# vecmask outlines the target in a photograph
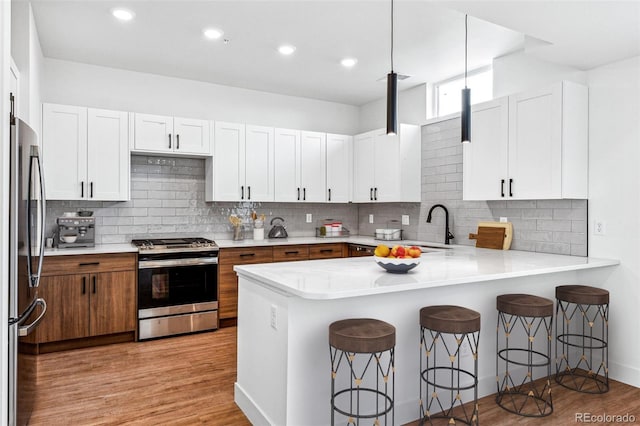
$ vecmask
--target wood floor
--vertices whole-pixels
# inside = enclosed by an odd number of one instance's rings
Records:
[[[137,343],[126,343],[40,355],[38,361],[38,392],[30,425],[164,425],[246,425],[250,424],[233,400],[236,371],[236,327],[229,327],[210,333],[205,333]]]
[[[236,376],[236,326],[212,332],[139,343],[127,343],[41,355],[38,358],[38,393],[30,425],[161,425],[250,425],[248,421],[233,401],[233,386]],[[593,415],[635,415],[636,424],[640,424],[640,389],[612,381],[608,394],[592,395],[570,391],[560,386],[553,386],[554,414],[544,418],[525,418],[510,414],[498,407],[492,395],[481,399],[479,405],[481,424],[490,426],[515,425],[565,426],[576,423],[575,413],[589,412]],[[595,424],[602,425],[614,423],[600,422]]]

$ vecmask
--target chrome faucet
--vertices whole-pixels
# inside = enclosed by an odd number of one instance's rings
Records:
[[[449,213],[447,209],[444,205],[440,204],[436,204],[431,207],[428,214],[426,221],[427,223],[431,223],[432,216],[432,212],[435,208],[439,207],[443,209],[445,213],[445,245],[449,245],[451,239],[455,238],[453,234],[450,232],[449,225]]]

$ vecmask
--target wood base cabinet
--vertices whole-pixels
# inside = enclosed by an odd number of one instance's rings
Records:
[[[36,345],[35,352],[43,352],[39,346],[54,346],[60,349],[87,346],[78,340],[128,333],[132,341],[135,336],[137,309],[136,293],[137,279],[135,254],[127,254],[46,257],[43,264],[43,274],[38,291],[39,296],[44,298],[47,303],[47,314],[28,341]],[[93,344],[100,343],[100,339],[92,339]]]

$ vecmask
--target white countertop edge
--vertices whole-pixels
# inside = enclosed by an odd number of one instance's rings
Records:
[[[307,292],[298,290],[246,269],[241,265],[235,266],[234,269],[239,277],[244,277],[256,280],[268,287],[272,288],[285,295],[296,296],[306,299],[317,300],[329,300],[407,291],[456,285],[521,277],[590,269],[614,266],[619,265],[620,261],[611,259],[587,258],[590,263],[536,269],[516,272],[480,275],[451,279],[433,281],[429,282],[402,284],[401,285],[352,290],[324,292]],[[412,275],[410,270],[406,275]]]
[[[45,257],[49,256],[82,255],[100,254],[119,253],[130,253],[128,252],[137,253],[139,249],[131,244],[123,243],[125,244],[96,244],[95,247],[62,248],[45,249],[44,254]]]

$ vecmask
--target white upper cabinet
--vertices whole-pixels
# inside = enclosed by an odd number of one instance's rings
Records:
[[[43,130],[44,170],[47,188],[47,198],[54,200],[127,200],[129,196],[129,180],[130,168],[128,134],[128,116],[126,112],[102,110],[81,107],[51,104],[43,104]]]
[[[128,131],[128,116],[126,112],[96,109],[88,108],[87,180],[89,182],[88,195],[89,199],[108,200],[123,200],[128,198],[130,175],[130,161]]]
[[[244,171],[245,179],[244,183],[245,189],[244,200],[253,201],[274,201],[274,129],[270,127],[247,125],[246,130],[245,157]]]
[[[207,201],[274,201],[274,179],[273,175],[274,165],[274,132],[272,128],[233,123],[215,122],[213,159],[207,159],[207,166],[206,197]]]
[[[326,133],[310,132],[302,131],[300,141],[300,185],[302,193],[301,201],[314,202],[326,202]]]
[[[301,200],[300,187],[300,131],[288,129],[277,129],[275,131],[275,159],[274,172],[275,194],[275,201],[286,202],[296,202]]]
[[[143,152],[163,154],[168,153],[190,155],[210,155],[211,151],[209,133],[209,121],[203,120],[135,113],[134,117],[134,140],[132,150],[138,152]]]
[[[464,199],[471,200],[587,198],[588,136],[588,88],[572,82],[561,82],[545,88],[521,93],[476,106],[472,111],[472,143],[464,147]]]
[[[288,129],[275,129],[275,179],[275,201],[282,202],[327,202],[326,179],[327,174],[326,167],[326,133],[301,131]]]
[[[463,144],[463,199],[468,200],[494,200],[502,196],[507,188],[507,173],[508,135],[509,129],[508,120],[509,116],[508,105],[508,98],[505,97],[472,106],[471,113],[471,143]]]
[[[327,193],[326,201],[331,202],[349,202],[351,199],[352,177],[353,173],[352,166],[352,151],[353,139],[351,136],[335,134],[326,134],[326,171]]]
[[[419,202],[421,198],[421,150],[420,127],[414,125],[400,124],[398,135],[387,135],[385,128],[361,134],[354,137],[353,146],[353,202]]]

